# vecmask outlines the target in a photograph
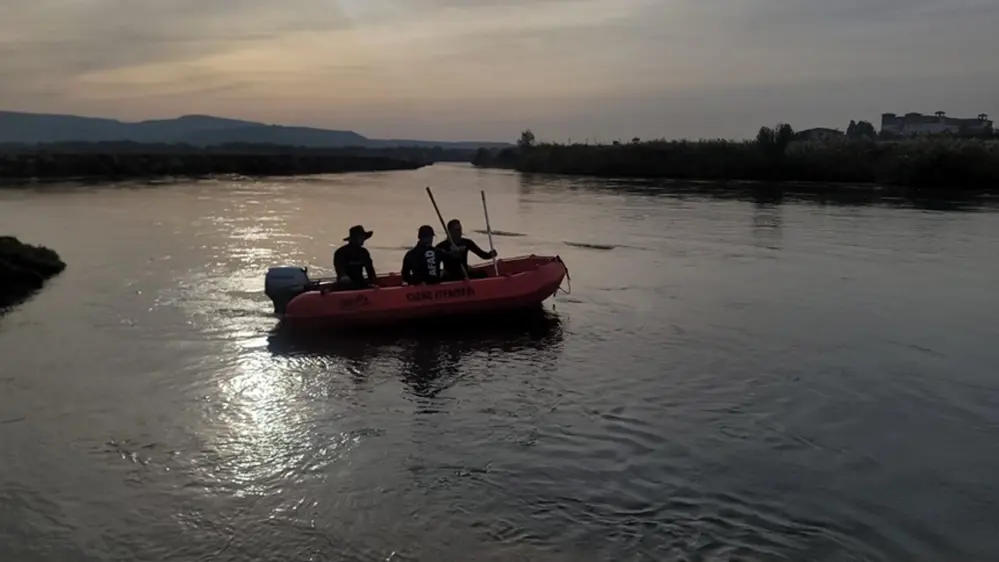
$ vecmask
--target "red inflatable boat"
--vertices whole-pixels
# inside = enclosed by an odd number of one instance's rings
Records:
[[[532,255],[498,260],[498,277],[491,262],[470,266],[469,270],[480,270],[488,273],[489,277],[429,285],[403,285],[401,274],[393,273],[377,277],[377,288],[352,291],[328,292],[322,289],[329,286],[329,281],[309,279],[306,268],[292,267],[270,268],[265,283],[265,291],[274,304],[276,314],[286,322],[298,324],[323,324],[337,327],[385,324],[409,320],[469,314],[514,311],[539,305],[557,292],[568,272],[561,258]]]

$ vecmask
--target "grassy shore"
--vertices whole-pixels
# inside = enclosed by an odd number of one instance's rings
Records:
[[[999,141],[981,139],[867,140],[795,141],[791,131],[764,129],[755,141],[655,141],[608,144],[560,144],[521,142],[518,147],[499,151],[480,150],[473,162],[476,166],[508,168],[527,173],[545,173],[627,178],[665,178],[681,180],[848,183],[867,184],[936,190],[987,191],[999,189]]]
[[[0,235],[0,311],[25,299],[42,287],[45,281],[63,271],[66,266],[56,252],[48,248],[23,243],[14,237]]]
[[[262,145],[230,145],[202,148],[183,145],[151,145],[131,143],[67,143],[41,146],[10,145],[0,146],[0,182],[19,182],[31,179],[46,181],[65,179],[123,179],[171,176],[196,177],[230,174],[253,176],[278,176],[368,171],[414,170],[448,156],[432,149],[404,148],[368,149],[364,148],[318,149]]]

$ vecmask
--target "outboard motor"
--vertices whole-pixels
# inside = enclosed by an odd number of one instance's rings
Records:
[[[269,268],[266,275],[264,293],[274,302],[275,314],[283,315],[289,302],[296,297],[306,291],[310,284],[306,268],[290,266]]]

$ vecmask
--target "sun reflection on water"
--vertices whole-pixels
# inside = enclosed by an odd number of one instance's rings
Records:
[[[361,443],[363,434],[342,423],[357,401],[348,384],[332,386],[339,391],[317,395],[309,382],[299,374],[301,365],[275,357],[266,351],[266,339],[244,327],[231,329],[229,339],[215,340],[219,355],[231,357],[226,368],[213,370],[214,390],[209,393],[213,413],[202,428],[199,438],[210,453],[205,460],[214,459],[218,462],[199,462],[203,477],[215,487],[230,491],[235,496],[266,495],[278,492],[285,486],[321,476],[329,465],[342,459]],[[327,376],[347,381],[356,375],[346,359],[338,363],[327,363]]]
[[[214,230],[208,236],[226,241],[215,248],[214,261],[189,272],[174,290],[156,300],[159,307],[179,307],[214,349],[212,367],[203,369],[214,381],[206,399],[209,403],[203,425],[197,429],[205,453],[197,466],[209,487],[224,490],[238,497],[278,493],[284,486],[321,476],[328,465],[340,461],[362,442],[363,433],[344,426],[343,419],[356,401],[349,384],[332,384],[320,395],[302,373],[303,365],[291,358],[277,357],[268,352],[267,330],[273,323],[262,290],[262,272],[273,263],[284,260],[296,241],[273,223],[262,224],[256,219],[224,215],[211,217],[202,227]],[[323,364],[324,376],[348,382],[360,375],[358,365],[347,358],[330,359]]]

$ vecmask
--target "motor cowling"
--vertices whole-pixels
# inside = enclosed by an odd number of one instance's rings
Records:
[[[285,313],[287,306],[293,299],[307,290],[310,285],[310,281],[306,268],[292,266],[270,267],[266,273],[264,293],[273,301],[275,313],[281,315]]]

